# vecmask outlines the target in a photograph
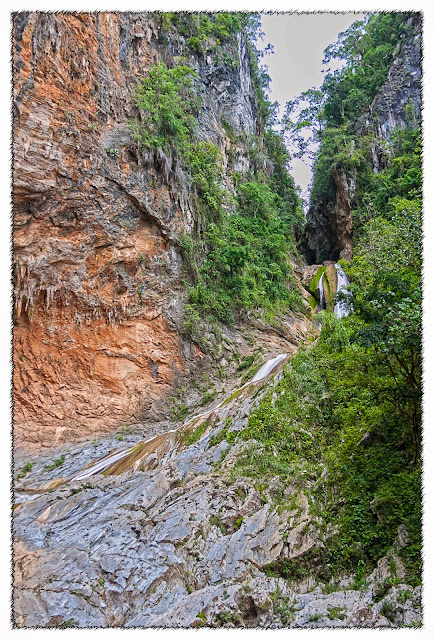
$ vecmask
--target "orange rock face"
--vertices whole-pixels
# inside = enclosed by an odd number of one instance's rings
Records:
[[[176,375],[186,367],[176,323],[176,288],[180,283],[181,259],[170,237],[182,227],[180,204],[152,167],[146,169],[128,148],[129,133],[126,120],[134,114],[133,96],[135,84],[158,57],[153,47],[156,37],[153,20],[141,14],[23,14],[15,15],[13,31],[14,97],[14,254],[15,289],[14,366],[15,438],[16,446],[50,445],[107,431],[152,410],[156,400],[168,392]]]
[[[185,289],[179,236],[202,223],[195,210],[195,193],[176,161],[159,149],[140,154],[132,143],[128,120],[139,117],[134,96],[137,83],[161,60],[172,66],[177,56],[187,54],[196,74],[202,106],[197,117],[197,136],[219,145],[225,167],[229,163],[227,134],[222,124],[224,118],[239,136],[254,135],[259,123],[247,44],[243,34],[237,34],[238,65],[229,68],[226,63],[189,53],[182,35],[167,39],[156,16],[144,13],[39,13],[15,14],[13,28],[14,114],[14,265],[15,289],[14,348],[14,421],[16,453],[40,446],[53,447],[65,442],[94,437],[132,423],[167,419],[174,392],[182,377],[192,378],[216,367],[213,357],[225,372],[229,387],[238,364],[232,353],[246,355],[250,348],[241,331],[231,328],[225,344],[206,357],[182,332]],[[306,332],[305,319],[293,316],[277,330],[258,323],[251,325],[266,359],[286,350],[292,351],[300,333]],[[247,142],[230,149],[234,168],[242,173],[251,169]],[[204,401],[199,386],[185,399],[189,408]],[[224,187],[233,192],[233,181],[227,172]]]

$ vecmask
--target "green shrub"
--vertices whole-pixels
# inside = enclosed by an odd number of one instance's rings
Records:
[[[201,437],[206,430],[209,425],[209,421],[206,420],[196,427],[191,433],[186,431],[182,434],[181,439],[182,444],[189,446],[199,441]]]
[[[59,458],[55,459],[51,464],[45,466],[43,470],[46,471],[50,471],[63,465],[63,464],[65,460],[65,454],[62,454]]]
[[[346,616],[346,608],[338,607],[339,606],[333,607],[329,606],[328,609],[328,616],[330,620],[336,620],[334,619],[344,620]]]
[[[161,149],[167,154],[167,163],[177,162],[183,169],[194,188],[197,215],[196,230],[191,236],[181,235],[179,242],[185,266],[191,281],[184,325],[185,332],[192,336],[198,315],[212,317],[226,323],[233,323],[241,310],[303,309],[302,299],[292,275],[289,254],[294,252],[293,227],[302,215],[294,184],[286,169],[288,156],[282,137],[271,129],[271,121],[265,126],[263,142],[256,146],[260,154],[268,153],[274,168],[271,178],[263,175],[261,162],[247,181],[239,180],[237,197],[230,195],[222,183],[223,175],[222,157],[219,148],[208,140],[196,140],[195,120],[200,104],[194,89],[196,74],[192,68],[181,63],[169,69],[165,63],[155,65],[137,87],[136,103],[141,115],[141,122],[130,122],[133,138],[140,148],[151,150]],[[212,14],[167,14],[159,19],[163,32],[175,29],[186,38],[188,47],[201,54],[209,47],[225,42],[237,52],[236,34],[242,26],[253,42],[259,29],[259,21],[252,15],[222,13]],[[263,78],[255,62],[256,92],[261,98],[261,108],[264,114],[274,112],[263,94]],[[232,142],[236,141],[235,131],[223,120]],[[255,60],[259,54],[252,44],[249,51]]]
[[[30,472],[34,465],[34,461],[27,461],[29,462],[25,463],[18,473],[17,475],[17,479],[20,479],[26,476],[28,472]]]
[[[295,618],[295,612],[294,603],[289,600],[288,598],[284,597],[279,587],[278,587],[275,592],[270,595],[273,605],[273,612],[280,617],[282,624],[285,626],[289,625]]]
[[[179,65],[170,69],[163,63],[158,63],[139,84],[136,90],[136,103],[141,113],[143,125],[134,121],[130,123],[133,138],[139,146],[146,149],[159,149],[168,150],[172,148],[182,156],[190,144],[195,124],[193,114],[197,109],[198,102],[193,89],[193,79],[197,76],[193,69],[185,65]]]

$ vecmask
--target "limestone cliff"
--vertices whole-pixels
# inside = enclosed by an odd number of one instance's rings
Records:
[[[304,233],[300,244],[309,264],[326,260],[350,259],[352,255],[353,242],[352,237],[352,219],[351,215],[352,199],[355,189],[355,176],[333,169],[332,174],[334,185],[334,195],[333,202],[325,202],[321,200],[314,203],[308,211]]]
[[[387,140],[396,128],[406,126],[410,116],[415,122],[420,119],[422,107],[421,80],[422,71],[421,62],[421,14],[416,14],[406,22],[406,30],[401,37],[402,43],[397,47],[396,56],[390,68],[387,81],[383,86],[380,93],[374,100],[371,106],[363,128],[373,130],[380,140]]]
[[[344,269],[332,261],[307,266],[295,258],[293,235],[300,209],[281,137],[272,130],[272,107],[263,96],[253,46],[229,14],[221,14],[221,33],[231,23],[230,38],[217,46],[207,15],[124,13],[22,13],[14,16],[15,127],[14,131],[15,285],[14,370],[15,426],[13,521],[13,626],[24,628],[156,627],[215,628],[421,627],[422,623],[418,475],[410,444],[415,428],[407,424],[384,361],[377,363],[359,328],[371,329],[360,314],[356,268],[350,298]],[[158,103],[164,102],[153,72],[159,69],[172,80],[181,69],[185,63],[190,80],[183,97],[193,88],[200,100],[192,100],[196,122],[183,147],[179,139],[139,146],[130,117],[143,133],[154,112],[136,106],[135,87],[141,78]],[[315,222],[323,253],[350,255],[352,202],[360,173],[334,170],[333,206]],[[215,180],[202,180],[221,197],[216,208],[205,209],[197,177],[187,164],[203,143],[214,151]],[[208,312],[220,292],[218,310],[231,309],[231,320]],[[419,310],[420,298],[415,274],[400,283],[410,282]],[[251,296],[252,304],[230,306],[236,295]],[[349,154],[357,144],[345,139]]]
[[[361,114],[355,125],[353,139],[346,152],[349,163],[357,142],[362,136],[369,137],[370,157],[368,161],[372,166],[373,171],[377,173],[384,168],[384,142],[389,140],[392,133],[398,128],[418,123],[421,115],[421,14],[413,14],[406,22],[395,50],[387,79],[370,105],[366,113]],[[341,168],[333,167],[331,173],[332,178],[331,193],[313,199],[307,215],[306,226],[301,242],[302,249],[309,263],[319,263],[325,260],[351,259],[353,244],[353,227],[352,210],[358,206],[355,197],[357,185],[357,167],[350,168],[343,166]]]
[[[16,443],[51,445],[56,442],[85,437],[144,417],[157,419],[168,409],[158,402],[174,391],[178,378],[198,368],[204,355],[196,344],[182,336],[183,266],[178,240],[180,232],[190,232],[195,223],[194,199],[188,185],[181,182],[170,159],[158,148],[154,153],[140,153],[132,145],[127,119],[138,116],[133,97],[137,84],[157,61],[169,61],[184,54],[198,75],[197,86],[203,104],[198,118],[199,136],[218,145],[227,166],[229,149],[236,172],[247,172],[250,161],[244,144],[230,145],[222,120],[236,133],[253,134],[260,128],[245,35],[236,35],[236,63],[232,67],[213,56],[187,52],[183,36],[166,38],[160,15],[143,13],[21,13],[13,16],[14,117],[14,273],[15,277],[14,386]],[[225,176],[227,190],[234,189],[229,177]]]

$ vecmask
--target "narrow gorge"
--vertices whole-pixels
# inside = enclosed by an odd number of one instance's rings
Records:
[[[260,46],[261,14],[248,13],[24,12],[13,14],[13,233],[14,257],[13,398],[14,402],[13,623],[15,628],[162,627],[216,628],[421,627],[421,581],[421,14],[375,12],[356,22],[325,50],[326,59],[344,61],[338,70],[325,76],[322,88],[299,96],[303,109],[288,103],[285,115],[270,99]],[[306,210],[291,173],[291,149],[306,129],[316,145],[310,201]]]

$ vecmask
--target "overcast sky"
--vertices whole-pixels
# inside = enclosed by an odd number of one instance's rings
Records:
[[[326,47],[337,39],[339,33],[346,30],[355,20],[363,19],[363,14],[352,13],[336,14],[329,13],[313,14],[284,14],[262,14],[262,28],[265,33],[263,44],[272,44],[274,48],[274,53],[263,58],[263,62],[268,68],[268,72],[271,78],[270,93],[271,102],[278,101],[283,108],[286,102],[295,98],[302,92],[314,86],[319,87],[322,83],[324,75],[321,71],[331,66],[322,64],[323,52]],[[291,163],[293,176],[296,182],[302,189],[305,194],[311,179],[311,170],[299,160],[294,159]]]

